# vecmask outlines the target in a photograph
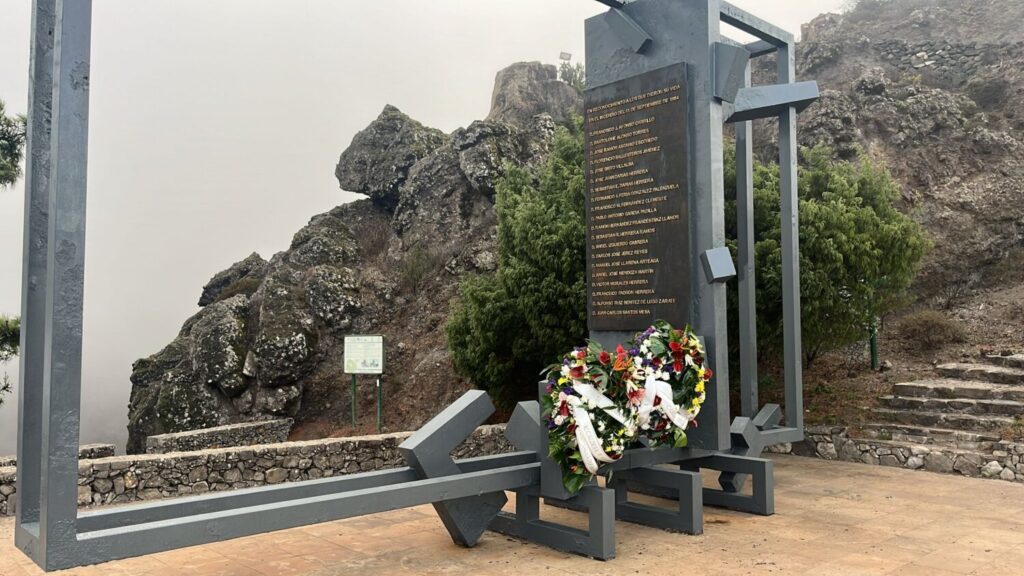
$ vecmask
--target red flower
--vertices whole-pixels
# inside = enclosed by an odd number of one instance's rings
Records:
[[[574,423],[570,424],[567,428],[567,433],[569,434],[573,434],[578,426]]]
[[[583,359],[585,356],[585,352],[581,350],[575,353],[576,358],[579,359]]]
[[[683,362],[677,361],[673,363],[673,367],[676,372],[682,372],[684,368]]]
[[[609,364],[611,360],[611,356],[609,352],[605,351],[601,351],[598,358],[601,365],[605,365]]]
[[[705,368],[705,373],[704,378],[707,382],[708,381],[712,378],[713,374],[713,371],[709,368]]]
[[[682,347],[679,343],[672,341],[673,342],[669,342],[669,347],[673,352],[682,351]]]
[[[630,403],[634,405],[640,405],[645,394],[644,390],[640,389],[628,393],[628,398]]]
[[[567,403],[566,402],[562,402],[559,408],[559,414],[564,417],[570,416],[569,415],[569,407]]]
[[[576,366],[571,369],[570,374],[573,379],[582,379],[585,375],[583,366]]]

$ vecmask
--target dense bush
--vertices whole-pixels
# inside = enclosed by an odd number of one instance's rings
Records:
[[[922,310],[908,315],[899,322],[898,329],[899,334],[909,345],[925,351],[941,347],[947,344],[963,342],[966,337],[962,326],[941,312],[933,310]]]
[[[503,402],[534,395],[538,371],[586,339],[586,317],[583,146],[579,126],[559,131],[551,156],[535,178],[526,169],[514,168],[497,184],[499,270],[494,274],[469,278],[462,286],[460,302],[453,308],[447,331],[455,366],[473,382]],[[803,343],[808,363],[823,352],[863,339],[870,322],[899,305],[927,245],[920,227],[893,207],[900,189],[885,170],[866,159],[851,163],[833,161],[827,148],[804,151],[799,182]],[[761,354],[777,354],[782,349],[781,226],[778,166],[755,166],[755,244],[759,345]],[[728,241],[735,254],[735,157],[726,153],[726,224]],[[731,289],[730,318],[736,320],[735,281]]]
[[[834,161],[828,148],[804,149],[800,168],[799,193],[802,328],[805,359],[809,364],[821,353],[864,339],[869,324],[905,302],[905,294],[927,246],[921,226],[894,208],[900,188],[887,171],[864,158],[856,162]],[[766,353],[779,353],[782,347],[781,224],[778,165],[754,166],[755,250],[759,349]],[[726,215],[727,235],[735,256],[736,220],[735,201],[736,197],[734,153],[726,153]],[[729,317],[737,317],[733,306]]]
[[[526,169],[511,167],[497,185],[496,206],[499,221],[497,245],[499,267],[496,273],[468,279],[461,288],[461,298],[450,315],[447,333],[454,362],[458,369],[480,387],[489,390],[499,403],[508,404],[522,397],[535,397],[540,370],[586,338],[586,316],[583,147],[579,124],[558,129],[549,159],[536,176]]]

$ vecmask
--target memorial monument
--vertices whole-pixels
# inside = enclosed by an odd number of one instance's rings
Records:
[[[686,447],[634,448],[599,472],[615,472],[604,486],[592,482],[573,495],[563,486],[561,467],[548,456],[548,431],[538,402],[519,403],[506,430],[518,453],[454,461],[448,454],[494,411],[485,392],[469,391],[401,445],[408,467],[77,513],[76,492],[81,361],[91,1],[87,0],[34,0],[24,254],[21,397],[19,408],[17,546],[45,570],[59,569],[429,503],[433,504],[455,543],[472,547],[488,529],[599,559],[615,557],[615,518],[680,532],[701,533],[704,503],[765,515],[774,512],[772,463],[759,457],[765,446],[803,438],[795,116],[818,97],[815,82],[795,83],[793,35],[727,3],[716,0],[600,0],[609,10],[586,21],[587,249],[590,329],[594,340],[612,346],[659,319],[692,326],[706,348],[705,362],[713,374],[699,424]],[[754,305],[752,156],[750,120],[778,117],[781,183],[785,362],[785,421],[780,406],[758,404]],[[725,281],[738,274],[724,239],[723,124],[735,124],[738,180],[738,255],[741,416],[730,421]],[[580,530],[540,520],[540,501],[588,512],[589,530]],[[778,59],[777,84],[751,87],[749,59],[772,54]],[[676,499],[671,510],[636,504],[626,498],[630,489]],[[721,36],[722,22],[760,39],[744,45]],[[701,469],[720,471],[720,489],[702,488]],[[508,490],[517,492],[515,513],[502,512]],[[749,496],[741,490],[748,478],[754,486]]]

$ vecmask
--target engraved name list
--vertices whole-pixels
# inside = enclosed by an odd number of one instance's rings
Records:
[[[587,261],[589,328],[593,330],[624,331],[642,330],[658,318],[681,326],[687,322],[689,299],[689,260],[687,205],[687,102],[684,64],[677,64],[586,91],[585,98],[586,171],[587,183]]]

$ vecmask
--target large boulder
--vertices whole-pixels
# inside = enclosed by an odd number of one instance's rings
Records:
[[[544,113],[549,115],[557,122],[564,122],[574,114],[582,114],[582,97],[573,87],[559,80],[556,66],[543,64],[539,62],[520,62],[512,65],[498,72],[496,77],[490,112],[486,120],[503,122],[519,128],[528,128],[536,115]]]
[[[244,260],[237,262],[227,269],[218,273],[204,286],[198,304],[200,306],[206,306],[219,300],[233,296],[240,293],[250,294],[254,292],[265,272],[267,262],[257,253],[253,252]]]
[[[350,146],[342,154],[336,167],[335,174],[343,190],[364,194],[376,203],[386,208],[392,208],[398,203],[399,189],[405,181],[410,168],[446,142],[446,137],[441,131],[426,127],[409,117],[393,106],[387,105],[377,119],[354,137]]]

